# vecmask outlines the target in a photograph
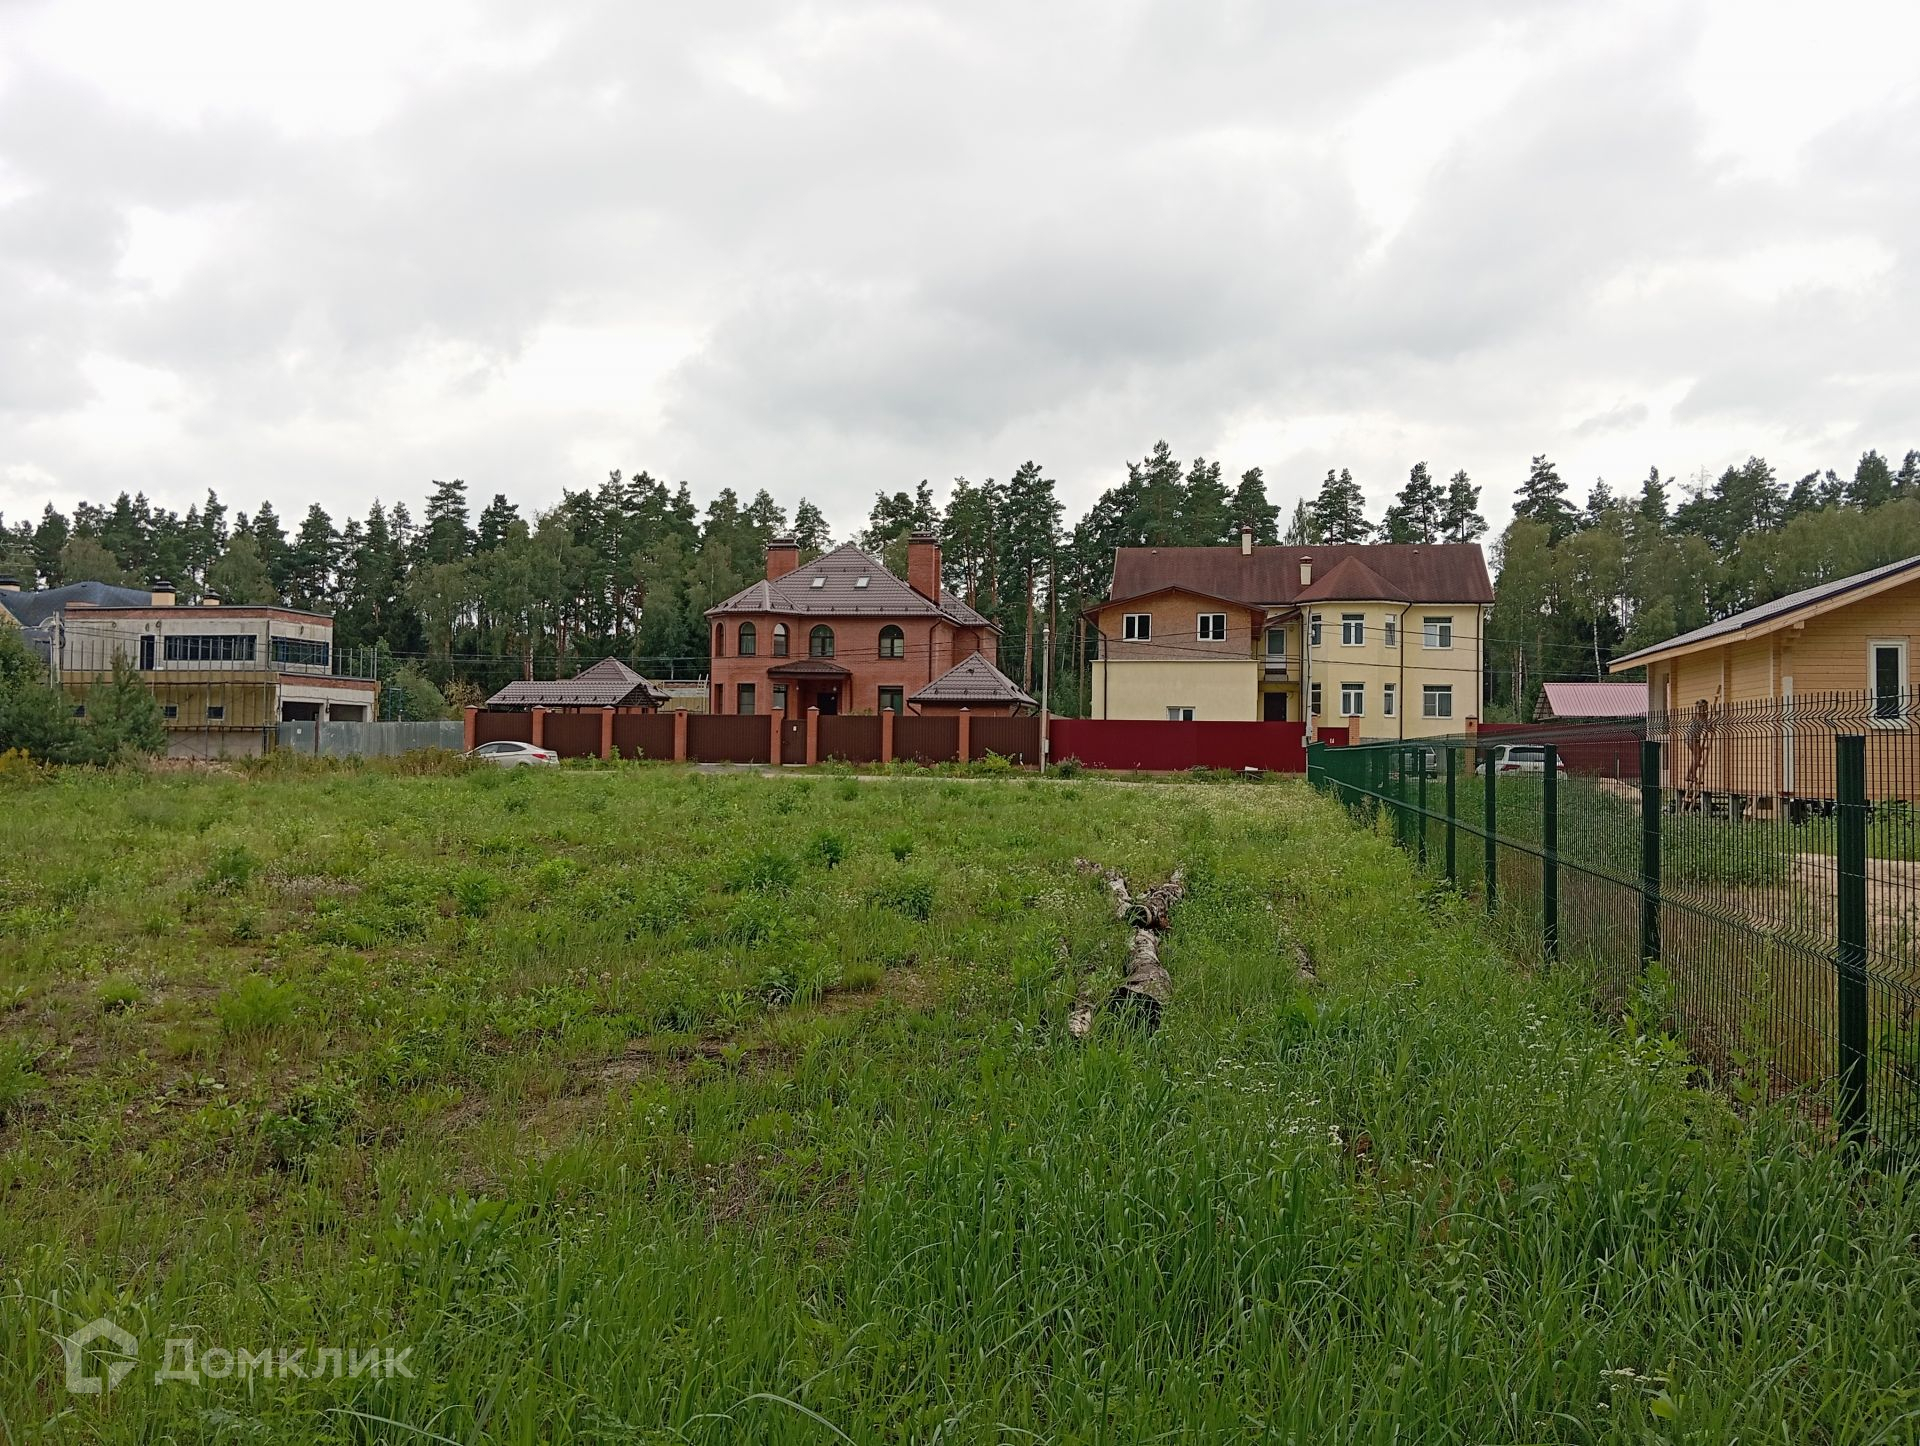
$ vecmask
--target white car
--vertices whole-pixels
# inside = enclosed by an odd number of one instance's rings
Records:
[[[1544,774],[1545,770],[1545,748],[1540,745],[1511,744],[1494,746],[1491,751],[1495,771],[1501,774],[1522,773]],[[1564,762],[1556,758],[1556,776],[1564,776],[1566,772]],[[1484,761],[1475,768],[1478,774],[1486,774],[1488,764]]]
[[[557,766],[559,759],[558,753],[525,742],[501,740],[480,745],[467,754],[468,758],[502,767],[513,767],[534,765]]]

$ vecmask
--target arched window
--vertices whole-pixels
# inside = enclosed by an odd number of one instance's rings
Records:
[[[814,627],[810,632],[809,643],[810,656],[817,658],[830,658],[834,656],[835,645],[833,632],[831,628],[823,624]]]
[[[715,658],[724,657],[725,631],[725,624],[716,622],[714,630],[712,653]]]
[[[757,628],[752,622],[744,622],[738,627],[736,647],[737,655],[741,657],[754,657],[757,651]]]
[[[773,629],[772,638],[772,655],[778,657],[787,657],[789,652],[789,633],[787,625],[783,623],[776,623]]]
[[[905,642],[903,630],[896,626],[890,625],[882,629],[879,638],[879,656],[884,659],[899,659],[905,657]]]

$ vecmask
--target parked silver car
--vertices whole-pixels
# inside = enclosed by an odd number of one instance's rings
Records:
[[[1492,747],[1492,761],[1496,772],[1503,774],[1518,773],[1545,773],[1545,749],[1542,745],[1511,744]],[[1566,772],[1564,762],[1556,758],[1556,774],[1563,777]],[[1488,764],[1484,761],[1475,769],[1478,774],[1486,774]]]
[[[501,740],[480,745],[467,754],[468,758],[502,767],[511,767],[535,765],[557,766],[560,757],[556,752],[523,742]]]

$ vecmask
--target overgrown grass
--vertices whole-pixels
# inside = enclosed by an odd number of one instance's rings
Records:
[[[7,794],[8,817],[35,847],[0,858],[0,1438],[102,1440],[890,1442],[903,1440],[1900,1441],[1915,1435],[1919,1204],[1904,1174],[1862,1174],[1783,1114],[1743,1120],[1685,1083],[1687,1063],[1661,1038],[1610,1036],[1565,982],[1508,968],[1445,891],[1423,891],[1405,858],[1303,788],[1114,787],[1096,782],[775,779],[644,769],[123,779],[65,775]],[[1166,945],[1176,999],[1157,1038],[1106,1025],[1080,1046],[1061,1027],[1083,969],[1114,967],[1126,941],[1076,854],[1151,880],[1183,865],[1193,887]],[[411,1377],[154,1383],[167,1335],[222,1349],[411,1347]],[[143,1366],[105,1396],[68,1396],[54,1335],[106,1313],[142,1337]],[[1293,943],[1312,951],[1320,986],[1296,983]]]

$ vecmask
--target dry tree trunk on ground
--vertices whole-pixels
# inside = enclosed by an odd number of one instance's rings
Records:
[[[1177,869],[1166,883],[1135,895],[1120,874],[1083,859],[1075,862],[1080,871],[1100,875],[1113,899],[1116,917],[1133,926],[1123,979],[1106,997],[1106,1008],[1141,1020],[1149,1030],[1156,1028],[1161,1014],[1171,1000],[1171,980],[1159,957],[1160,935],[1169,927],[1172,910],[1184,895],[1183,871]],[[1069,1014],[1069,1033],[1077,1039],[1087,1036],[1101,1004],[1097,979],[1089,976]]]

